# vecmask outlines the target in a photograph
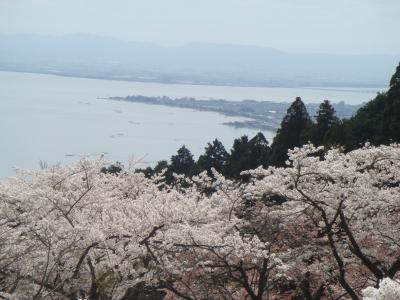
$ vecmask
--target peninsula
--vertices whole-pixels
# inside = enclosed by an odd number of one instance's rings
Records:
[[[232,126],[239,128],[248,128],[275,131],[279,128],[281,122],[291,102],[258,101],[254,100],[231,101],[220,99],[215,99],[201,100],[189,97],[173,99],[165,96],[159,97],[153,97],[138,95],[132,95],[124,97],[111,97],[105,99],[116,101],[124,101],[136,103],[142,103],[152,105],[158,105],[190,109],[201,111],[207,111],[216,112],[228,116],[243,117],[247,120],[236,121],[224,123],[225,125]],[[363,105],[349,105],[342,102],[333,103],[336,113],[339,118],[349,118]],[[318,109],[319,103],[307,103],[306,107],[312,117]]]

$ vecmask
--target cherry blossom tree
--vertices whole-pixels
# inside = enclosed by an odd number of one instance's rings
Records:
[[[400,283],[395,281],[388,278],[384,278],[380,283],[378,288],[369,287],[363,290],[363,292],[364,300],[395,300],[400,299]]]
[[[169,272],[178,268],[174,267],[164,267],[160,280],[167,289],[173,291],[174,295],[186,299],[242,299],[247,298],[255,300],[268,299],[268,294],[272,290],[273,278],[283,267],[280,258],[273,253],[272,248],[273,244],[270,236],[265,237],[259,234],[255,227],[241,215],[244,205],[243,188],[238,184],[225,178],[214,170],[213,179],[208,178],[206,170],[200,176],[194,178],[188,190],[194,189],[199,190],[214,191],[209,198],[219,202],[223,199],[228,199],[224,206],[227,212],[215,212],[223,215],[227,215],[231,228],[227,228],[223,223],[215,222],[220,216],[210,214],[206,228],[195,228],[188,226],[183,231],[180,227],[181,242],[170,245],[167,252],[169,256],[169,262],[177,263],[180,267],[179,272]],[[226,232],[232,233],[228,235],[220,230],[225,227]],[[186,236],[181,233],[186,232]]]
[[[148,285],[167,291],[170,299],[340,299],[371,299],[377,295],[382,299],[395,299],[400,270],[400,145],[394,145],[374,147],[369,146],[347,153],[335,148],[329,151],[309,145],[291,150],[287,167],[250,170],[246,172],[252,178],[245,184],[226,179],[215,171],[211,178],[205,172],[191,179],[176,174],[173,187],[166,184],[162,173],[150,179],[128,167],[115,174],[104,171],[109,162],[102,159],[94,160],[82,159],[72,166],[51,166],[39,171],[19,170],[16,176],[0,183],[0,299],[82,299],[97,300],[122,299],[129,288],[140,285]]]
[[[282,204],[264,209],[265,216],[273,215],[283,219],[282,230],[286,234],[294,230],[298,232],[309,232],[309,242],[290,246],[293,255],[288,256],[287,263],[293,265],[288,271],[306,279],[310,279],[307,285],[312,287],[319,277],[320,284],[311,289],[315,291],[322,289],[325,296],[335,299],[345,296],[354,299],[360,299],[362,289],[368,286],[377,286],[383,278],[397,278],[400,268],[400,219],[400,146],[396,144],[388,146],[372,147],[367,145],[363,148],[345,154],[338,149],[329,150],[321,157],[322,149],[309,145],[289,151],[289,160],[286,168],[257,169],[247,172],[254,178],[247,188],[248,198],[256,198],[267,203],[278,198]],[[300,265],[304,271],[298,270]]]
[[[246,221],[237,215],[237,209],[241,204],[240,190],[236,184],[220,176],[212,181],[205,173],[192,181],[177,177],[177,181],[182,180],[185,184],[170,187],[164,184],[162,176],[149,179],[129,168],[121,170],[118,174],[103,172],[106,162],[101,159],[92,161],[83,159],[71,166],[52,166],[40,171],[18,171],[17,176],[0,184],[0,291],[10,299],[75,299],[79,297],[92,300],[101,299],[120,299],[128,288],[142,282],[171,290],[175,296],[187,299],[196,298],[196,294],[202,292],[201,284],[228,273],[215,287],[212,293],[230,288],[232,280],[236,282],[231,291],[242,288],[254,299],[261,299],[267,287],[266,273],[281,262],[271,254],[269,244],[250,233],[245,233]],[[255,288],[255,280],[248,277],[250,273],[260,279]],[[195,276],[196,282],[186,282],[191,276]]]

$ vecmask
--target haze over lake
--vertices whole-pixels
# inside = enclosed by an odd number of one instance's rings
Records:
[[[304,102],[319,102],[326,99],[336,102],[343,101],[350,104],[358,104],[372,99],[381,88],[268,88],[144,83],[64,77],[38,74],[7,72],[0,72],[0,136],[2,143],[0,150],[0,177],[12,176],[14,167],[27,168],[38,168],[40,160],[52,163],[61,162],[65,163],[77,160],[81,154],[98,155],[105,153],[108,158],[126,163],[129,158],[133,156],[141,161],[137,166],[150,165],[161,159],[168,159],[184,143],[196,157],[202,153],[206,144],[218,137],[229,151],[235,138],[245,134],[253,136],[258,130],[246,129],[238,129],[222,125],[222,123],[242,119],[238,117],[228,117],[215,113],[141,104],[110,101],[99,99],[105,97],[135,95],[179,97],[193,97],[199,99],[219,98],[238,101],[246,99],[277,101],[293,101],[296,96],[301,96]],[[270,141],[274,132],[263,132]]]

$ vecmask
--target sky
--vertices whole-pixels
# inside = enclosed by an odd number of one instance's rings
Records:
[[[400,0],[212,0],[0,0],[0,34],[8,34],[31,33],[49,35],[61,35],[73,33],[86,33],[114,37],[125,40],[149,42],[170,46],[181,45],[193,42],[202,42],[265,46],[291,52],[346,54],[387,54],[398,55],[400,51],[399,25]]]

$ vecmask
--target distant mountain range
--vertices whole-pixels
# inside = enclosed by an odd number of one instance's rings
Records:
[[[0,35],[0,70],[36,72],[72,76],[126,80],[159,82],[249,86],[278,86],[282,87],[321,86],[381,87],[387,85],[387,79],[400,59],[400,55],[396,56],[384,55],[344,55],[287,53],[276,49],[253,46],[195,43],[174,47],[166,47],[148,43],[124,41],[112,38],[81,34],[60,36],[22,35]]]

